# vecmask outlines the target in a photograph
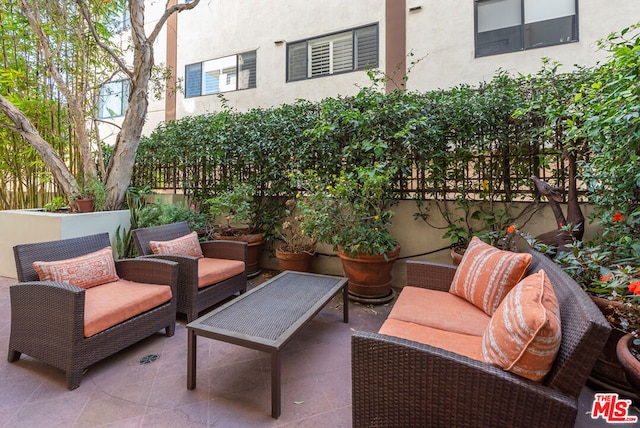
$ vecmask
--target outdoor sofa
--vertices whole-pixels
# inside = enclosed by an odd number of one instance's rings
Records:
[[[186,221],[163,225],[134,229],[132,235],[139,256],[173,261],[179,264],[177,312],[185,313],[189,322],[195,319],[200,312],[236,294],[245,293],[247,285],[247,276],[245,271],[248,249],[247,242],[216,240],[199,242],[196,233],[191,231]]]
[[[550,259],[529,247],[523,251],[531,256],[525,276],[512,291],[503,296],[504,306],[490,316],[471,303],[449,291],[456,275],[456,266],[426,262],[407,262],[407,284],[379,332],[357,332],[352,335],[352,405],[353,427],[570,427],[574,425],[578,409],[578,399],[589,374],[609,335],[610,326],[584,291]],[[490,325],[504,318],[514,321],[515,311],[507,304],[517,299],[516,287],[521,292],[525,281],[530,285],[545,277],[545,294],[550,283],[558,300],[553,313],[559,314],[560,325],[555,315],[547,313],[546,327],[553,324],[562,332],[542,339],[557,342],[554,351],[540,373],[525,366],[522,373],[541,377],[535,381],[502,367],[483,361],[488,356],[496,357],[483,347],[491,345],[491,340],[483,344]],[[539,357],[522,352],[518,357],[538,364]],[[513,343],[513,336],[506,335],[503,339]]]
[[[114,260],[108,233],[89,236],[14,246],[14,253],[19,283],[10,286],[11,323],[8,354],[8,362],[16,362],[23,353],[65,371],[67,387],[71,390],[79,387],[84,370],[91,365],[163,329],[169,338],[175,333],[178,264],[169,261],[145,259]]]

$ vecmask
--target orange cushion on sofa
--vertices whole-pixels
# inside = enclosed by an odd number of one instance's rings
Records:
[[[531,262],[532,256],[527,253],[518,253],[501,250],[485,243],[475,236],[471,241],[457,269],[450,288],[450,292],[465,299],[484,311],[487,315],[492,316],[504,297],[524,276]]]
[[[244,261],[212,258],[200,258],[198,261],[198,289],[209,285],[214,284],[244,272],[245,270],[245,265]]]
[[[46,262],[42,261],[37,261],[33,262],[33,268],[37,273],[41,281],[51,281],[67,283],[73,285],[84,288],[94,287],[94,286],[118,280],[119,278],[116,272],[112,249],[109,245],[101,250],[70,259]]]
[[[482,361],[481,344],[482,346],[482,337],[451,332],[413,323],[402,321],[396,319],[388,318],[380,328],[379,333],[409,340],[429,345],[471,358],[475,360]]]
[[[166,285],[139,283],[122,279],[88,289],[85,293],[84,336],[89,337],[146,311],[154,308],[170,300],[172,296],[171,287]]]
[[[390,318],[422,325],[443,330],[482,337],[490,321],[490,317],[474,305],[464,299],[447,292],[411,286],[404,286],[401,292],[388,316]]]
[[[203,257],[203,253],[198,238],[197,234],[195,231],[183,236],[169,241],[150,241],[149,246],[154,254],[166,254],[183,255],[197,257]]]
[[[483,357],[485,361],[524,377],[536,381],[542,380],[552,366],[560,346],[561,338],[561,328],[558,302],[551,283],[544,271],[540,271],[521,280],[509,293],[496,311],[483,337],[482,346]]]

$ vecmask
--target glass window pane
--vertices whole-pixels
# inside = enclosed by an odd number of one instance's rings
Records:
[[[202,63],[196,63],[198,64],[187,65],[185,72],[185,96],[188,97],[198,96],[201,95],[202,81],[201,69]]]
[[[256,51],[251,52],[243,53],[238,56],[238,89],[256,88]]]
[[[128,99],[128,82],[124,81],[118,81],[116,82],[110,82],[102,86],[100,93],[98,112],[98,116],[101,118],[106,118],[122,116],[127,105]]]
[[[486,0],[477,2],[477,29],[478,33],[512,27],[521,24],[521,4],[520,0]]]
[[[231,56],[225,57],[208,61],[202,63],[202,94],[215,94],[221,92],[231,91],[236,89],[236,81],[237,59],[235,54]]]
[[[564,43],[577,40],[575,21],[575,16],[568,16],[554,19],[531,23],[525,25],[525,48],[532,48],[549,45]]]
[[[332,68],[331,73],[335,73],[345,71],[351,71],[353,68],[353,43],[351,33],[347,36],[338,38],[332,42]]]
[[[377,27],[376,25],[359,29],[355,31],[356,43],[355,42],[356,49],[356,59],[357,69],[362,69],[366,67],[378,67],[378,36]]]
[[[300,42],[298,43],[290,44],[287,46],[288,60],[288,75],[287,80],[290,81],[298,80],[307,78],[307,49],[306,42]]]
[[[546,20],[571,16],[575,16],[575,0],[525,0],[524,17],[526,23],[538,22]]]

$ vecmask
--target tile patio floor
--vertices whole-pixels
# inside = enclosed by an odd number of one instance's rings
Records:
[[[187,352],[185,319],[179,317],[175,335],[170,338],[157,334],[121,352],[90,367],[83,377],[80,387],[72,392],[67,390],[63,373],[25,355],[16,363],[6,363],[10,324],[9,286],[16,280],[0,277],[0,410],[0,427],[211,427],[351,427],[350,337],[352,330],[377,331],[393,304],[371,307],[350,303],[350,323],[342,323],[342,298],[336,297],[286,347],[282,358],[282,414],[277,421],[270,417],[270,363],[268,354],[203,338],[198,339],[198,384],[194,391],[186,389]],[[594,393],[588,386],[582,393],[576,427],[595,427],[610,426],[602,420],[593,421],[589,415]],[[158,355],[158,360],[142,365],[139,360],[149,355]],[[268,273],[250,281],[250,288],[263,281]],[[633,414],[639,415],[638,409],[633,409]]]

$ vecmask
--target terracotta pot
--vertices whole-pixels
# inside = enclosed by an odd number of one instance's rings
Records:
[[[451,247],[450,252],[451,257],[454,265],[459,265],[462,260],[466,248],[462,247]]]
[[[243,242],[247,242],[248,246],[247,263],[246,261],[245,272],[247,277],[251,278],[260,274],[261,272],[260,262],[264,240],[262,234],[259,233],[255,234],[240,234],[236,236],[220,236],[215,239],[240,241]]]
[[[94,209],[93,204],[93,199],[76,199],[75,202],[76,207],[76,211],[81,213],[92,212],[93,212]]]
[[[617,355],[617,349],[618,343],[623,337],[626,334],[614,327],[589,376],[589,381],[599,387],[631,397],[635,398],[637,397],[632,386],[626,376],[625,371]],[[593,301],[607,319],[612,315],[614,306],[622,306],[621,302],[606,299],[590,295],[591,300]]]
[[[341,260],[345,276],[349,279],[348,288],[351,295],[362,298],[375,300],[378,299],[384,299],[390,296],[389,300],[394,297],[391,287],[391,274],[393,266],[399,255],[400,250],[400,246],[396,245],[394,249],[386,253],[386,260],[384,255],[377,255],[373,256],[363,255],[359,255],[356,257],[350,257],[345,254],[339,249],[338,254]]]
[[[637,395],[640,395],[640,362],[632,352],[630,349],[634,336],[630,334],[625,334],[617,343],[616,350],[618,359],[625,372],[626,378],[629,384]]]
[[[279,268],[281,272],[288,270],[290,271],[311,272],[311,266],[313,259],[314,253],[304,252],[287,252],[280,249],[282,248],[276,248],[276,254],[279,264]]]

